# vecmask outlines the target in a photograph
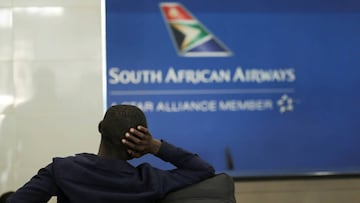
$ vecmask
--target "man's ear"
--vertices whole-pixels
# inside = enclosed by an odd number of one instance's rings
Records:
[[[104,121],[100,121],[98,125],[98,129],[99,133],[102,133],[102,122]]]

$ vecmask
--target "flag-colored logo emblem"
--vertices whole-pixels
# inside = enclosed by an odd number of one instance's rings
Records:
[[[231,51],[221,42],[209,31],[199,21],[186,10],[184,6],[179,3],[160,3],[160,7],[166,24],[175,46],[179,55],[186,57],[226,57],[232,55]]]

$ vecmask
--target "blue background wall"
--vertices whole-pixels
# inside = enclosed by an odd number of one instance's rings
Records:
[[[265,176],[293,174],[308,174],[318,172],[351,173],[360,171],[359,145],[360,119],[360,96],[357,90],[360,86],[359,74],[360,60],[360,4],[355,1],[300,1],[292,2],[276,0],[268,1],[211,1],[207,0],[187,1],[178,1],[218,39],[232,51],[233,55],[228,57],[182,57],[177,54],[159,6],[160,1],[106,1],[106,54],[107,60],[106,73],[107,83],[106,102],[107,106],[117,103],[130,103],[142,106],[148,118],[150,129],[156,137],[164,139],[195,152],[213,164],[218,171],[229,170],[232,161],[234,176]],[[185,79],[178,83],[172,82],[166,83],[165,78],[171,70],[177,71],[184,70],[190,71],[207,70],[217,73],[222,70],[229,71],[232,79],[239,69],[245,74],[250,72],[254,75],[263,74],[270,75],[270,80],[249,78],[234,81],[190,83]],[[109,72],[117,67],[118,73],[151,71],[161,72],[163,80],[152,83],[143,79],[138,83],[126,83],[125,78],[115,84],[110,82],[114,77]],[[185,111],[179,109],[179,105],[186,103],[214,104],[214,108],[204,108],[200,111],[194,109]],[[234,109],[224,108],[221,104],[234,102],[238,105]],[[161,104],[173,106],[170,112],[162,111]],[[159,167],[169,167],[147,157],[141,160],[156,162]],[[290,71],[294,77],[276,77]],[[292,107],[282,112],[281,106]]]

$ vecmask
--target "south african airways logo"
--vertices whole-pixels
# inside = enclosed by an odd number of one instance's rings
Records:
[[[189,57],[227,57],[232,55],[231,51],[221,42],[209,31],[193,16],[179,3],[160,3],[160,7],[162,11],[163,16],[178,53],[180,56]]]

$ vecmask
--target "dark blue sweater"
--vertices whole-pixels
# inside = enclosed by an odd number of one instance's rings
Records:
[[[202,160],[196,155],[174,146],[166,142],[163,142],[157,156],[163,160],[171,163],[178,168],[171,170],[161,170],[153,167],[149,164],[145,163],[135,167],[125,161],[100,158],[97,155],[84,153],[69,157],[63,158],[54,158],[52,162],[46,167],[39,170],[38,174],[34,176],[31,180],[18,190],[8,199],[8,203],[39,203],[46,202],[53,196],[57,196],[58,202],[63,203],[116,203],[140,203],[151,202],[160,199],[169,192],[195,183],[214,175],[214,168]]]

